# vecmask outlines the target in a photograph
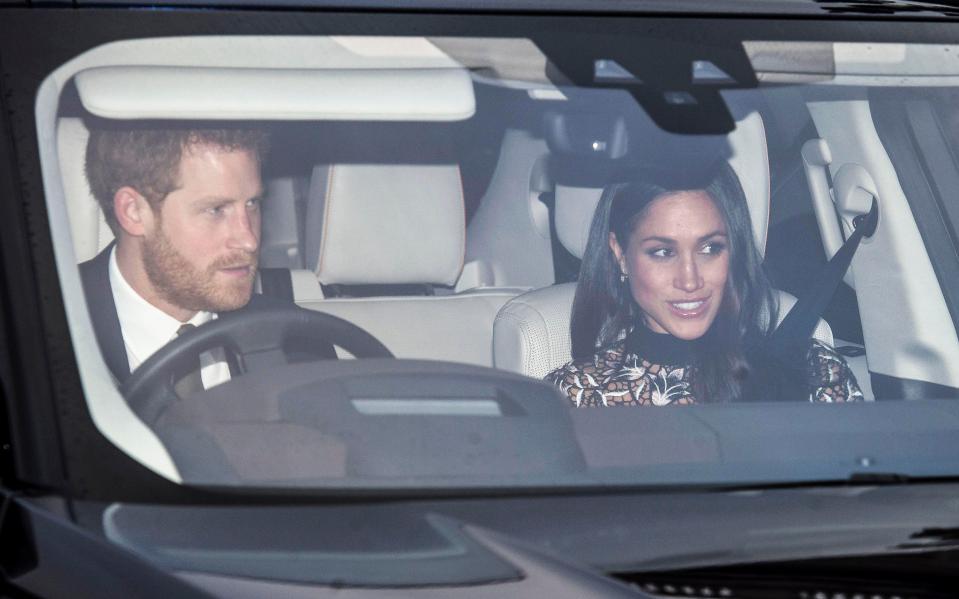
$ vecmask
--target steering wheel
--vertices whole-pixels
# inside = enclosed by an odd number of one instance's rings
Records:
[[[357,358],[394,358],[393,354],[378,340],[365,330],[343,319],[321,312],[292,307],[247,310],[226,314],[178,337],[153,354],[134,371],[121,387],[121,392],[135,413],[148,423],[153,423],[166,407],[178,399],[174,386],[177,378],[198,368],[200,354],[216,348],[224,348],[228,356],[235,358],[235,365],[240,375],[289,363],[286,350],[312,342],[339,346]]]

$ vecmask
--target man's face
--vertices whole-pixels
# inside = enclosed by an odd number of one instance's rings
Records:
[[[151,284],[164,300],[183,310],[219,312],[242,308],[251,297],[256,270],[261,226],[260,199],[262,189],[258,160],[247,150],[227,151],[212,145],[193,145],[184,150],[180,165],[179,186],[156,207],[154,225],[144,238],[143,253],[144,268]]]

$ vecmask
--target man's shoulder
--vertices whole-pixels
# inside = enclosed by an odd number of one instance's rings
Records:
[[[109,288],[109,270],[110,254],[113,246],[112,242],[99,253],[92,258],[80,263],[78,267],[81,278],[81,282],[87,294],[97,291],[103,291]]]
[[[109,265],[110,254],[115,244],[111,243],[102,249],[93,257],[79,263],[79,268],[82,270],[88,270],[92,268],[102,267]]]

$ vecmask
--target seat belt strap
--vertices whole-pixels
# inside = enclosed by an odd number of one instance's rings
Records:
[[[854,231],[829,261],[814,285],[801,297],[770,337],[768,346],[783,364],[797,364],[802,362],[808,349],[808,342],[818,322],[843,278],[863,238],[871,236],[875,232],[878,221],[878,204],[874,198],[869,214],[857,216],[854,220]]]
[[[259,272],[261,292],[265,295],[293,302],[295,298],[293,288],[292,275],[289,269],[281,268],[260,268]]]

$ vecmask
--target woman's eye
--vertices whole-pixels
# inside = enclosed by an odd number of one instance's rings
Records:
[[[721,253],[725,248],[725,244],[718,242],[712,242],[703,246],[702,250],[701,250],[703,254],[713,255]]]
[[[674,254],[670,248],[655,248],[647,251],[647,255],[657,258],[666,258],[671,256]]]

